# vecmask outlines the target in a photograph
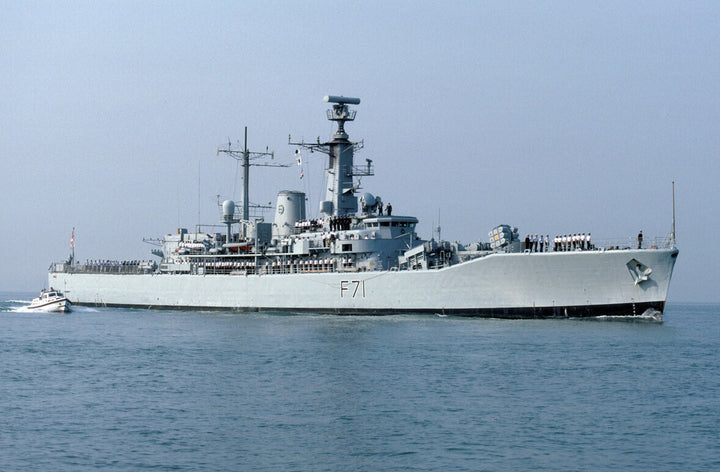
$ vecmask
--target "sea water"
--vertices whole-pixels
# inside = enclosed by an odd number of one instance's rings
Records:
[[[434,471],[529,470],[541,471],[720,470],[720,305],[668,304],[663,320],[503,320],[415,315],[374,317],[112,309],[76,307],[70,314],[33,313],[23,309],[31,294],[0,293],[0,470],[139,470]]]

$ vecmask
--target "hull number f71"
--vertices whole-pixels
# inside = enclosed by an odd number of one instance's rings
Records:
[[[365,280],[341,280],[340,283],[340,294],[342,299],[347,297],[354,298],[358,297],[365,298]]]

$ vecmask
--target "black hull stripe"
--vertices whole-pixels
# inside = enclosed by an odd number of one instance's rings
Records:
[[[446,308],[416,309],[366,309],[350,308],[346,309],[334,308],[295,308],[273,307],[214,307],[123,304],[113,304],[72,302],[77,305],[104,307],[190,311],[216,311],[261,312],[308,313],[346,315],[364,315],[427,314],[512,319],[584,318],[606,316],[642,316],[648,309],[663,313],[665,301],[655,301],[653,302],[553,307],[482,308],[468,309]]]

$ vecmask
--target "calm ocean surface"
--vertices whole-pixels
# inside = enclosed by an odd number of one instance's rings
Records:
[[[19,308],[33,296],[25,293],[0,293],[0,470],[188,470],[361,471],[645,470],[650,471],[720,470],[720,305],[668,304],[663,323],[613,320],[571,320],[515,321],[426,316],[344,317],[317,315],[249,314],[78,308],[70,314],[26,313]]]

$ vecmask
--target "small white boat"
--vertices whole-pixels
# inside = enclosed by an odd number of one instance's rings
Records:
[[[62,293],[51,288],[48,292],[44,288],[38,297],[34,298],[31,303],[26,309],[47,312],[71,312],[71,303]]]

